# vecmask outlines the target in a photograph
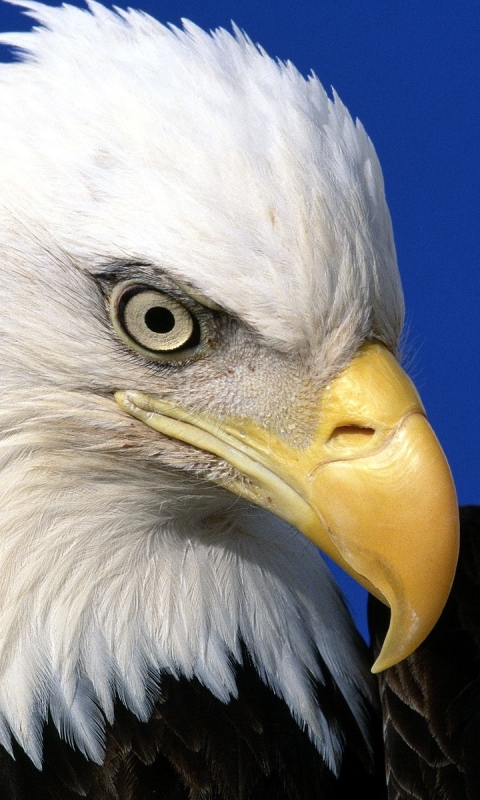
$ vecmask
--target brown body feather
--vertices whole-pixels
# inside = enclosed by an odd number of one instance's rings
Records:
[[[332,681],[319,689],[319,701],[329,708],[333,724],[342,723],[347,737],[345,758],[340,776],[336,778],[328,768],[304,731],[294,721],[286,705],[265,686],[245,657],[244,666],[238,670],[239,697],[226,704],[217,699],[196,680],[176,679],[170,676],[162,678],[162,694],[148,723],[142,723],[122,706],[117,706],[115,724],[108,729],[106,756],[103,766],[94,764],[63,742],[50,722],[45,729],[44,771],[37,770],[17,746],[14,759],[0,751],[1,799],[38,798],[45,800],[151,800],[158,798],[165,800],[345,800],[364,794],[371,800],[385,800],[381,758],[373,769],[353,716]],[[380,721],[372,709],[372,738],[380,738]]]
[[[405,661],[378,676],[383,707],[387,778],[390,800],[479,800],[480,791],[480,507],[461,508],[461,540],[460,559],[450,599],[436,627],[423,644]],[[371,600],[370,619],[374,648],[378,652],[388,622],[388,613],[376,600]]]

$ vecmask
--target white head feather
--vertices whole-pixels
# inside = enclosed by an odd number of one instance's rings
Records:
[[[321,340],[349,319],[362,320],[365,335],[374,334],[394,347],[401,327],[403,308],[389,215],[385,201],[380,167],[373,147],[362,126],[354,123],[338,97],[331,101],[314,75],[306,81],[292,65],[273,61],[238,30],[234,37],[221,28],[210,35],[186,21],[183,30],[169,29],[139,11],[113,13],[92,1],[90,14],[73,7],[52,8],[31,2],[24,4],[45,27],[32,34],[5,34],[0,40],[26,51],[27,64],[2,67],[2,138],[4,153],[2,168],[3,203],[23,219],[44,228],[58,245],[81,262],[125,257],[165,264],[173,277],[190,279],[223,306],[228,299],[230,310],[280,346],[296,349],[312,341],[312,329]],[[300,311],[292,321],[292,296]]]
[[[183,30],[165,27],[141,12],[111,12],[92,1],[89,12],[20,2],[43,27],[26,34],[2,34],[0,41],[22,49],[25,62],[0,66],[0,199],[1,245],[0,284],[4,303],[0,320],[2,387],[0,402],[1,537],[0,546],[0,740],[8,748],[12,732],[37,765],[41,759],[41,727],[49,711],[65,737],[95,760],[102,760],[104,718],[110,719],[116,695],[140,717],[147,719],[159,670],[199,677],[223,701],[236,693],[233,661],[240,658],[239,641],[245,641],[262,678],[283,696],[334,769],[341,758],[341,734],[330,730],[312,695],[311,677],[323,681],[316,653],[324,657],[363,727],[362,699],[357,687],[368,679],[365,672],[349,673],[358,648],[337,595],[314,548],[282,524],[219,489],[167,466],[187,467],[184,451],[157,439],[119,411],[110,393],[125,388],[150,389],[158,374],[123,349],[110,327],[96,282],[116,264],[136,263],[194,286],[248,326],[253,360],[262,346],[274,352],[265,362],[290,375],[308,353],[323,381],[347,361],[365,338],[377,338],[395,350],[402,322],[403,304],[381,174],[374,149],[360,124],[355,124],[337,97],[331,101],[314,75],[306,80],[291,66],[273,61],[239,31],[206,33],[186,21]],[[218,357],[213,385],[194,365],[186,369],[179,389],[171,372],[161,378],[167,390],[197,394],[199,403],[242,403],[253,379],[243,379],[241,362],[231,382]],[[199,456],[199,471],[214,468]]]

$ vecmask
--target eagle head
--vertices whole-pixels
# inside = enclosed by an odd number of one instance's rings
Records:
[[[316,549],[321,548],[391,607],[391,626],[376,668],[392,665],[416,647],[436,621],[450,588],[457,552],[457,511],[450,474],[415,389],[397,362],[403,301],[381,171],[372,143],[335,94],[331,99],[313,74],[305,80],[291,64],[274,61],[239,30],[206,33],[191,23],[168,28],[139,11],[110,11],[92,1],[88,11],[22,0],[20,4],[40,25],[30,33],[2,34],[0,41],[20,50],[22,61],[0,66],[1,369],[0,422],[1,519],[0,558],[0,741],[9,749],[12,734],[39,764],[43,723],[50,714],[61,733],[94,760],[102,760],[105,721],[112,720],[117,697],[141,719],[148,719],[163,674],[194,676],[224,702],[236,694],[235,668],[245,647],[261,679],[285,700],[334,769],[340,757],[343,734],[328,725],[311,688],[330,672],[363,729],[365,696],[372,692],[364,666],[352,667],[362,649]]]

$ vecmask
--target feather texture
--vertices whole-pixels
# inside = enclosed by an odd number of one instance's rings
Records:
[[[90,14],[67,5],[57,9],[27,2],[23,5],[43,27],[27,34],[2,34],[0,41],[20,49],[26,62],[1,67],[0,101],[8,113],[2,116],[2,204],[9,212],[2,225],[16,233],[18,218],[34,230],[48,248],[50,240],[86,268],[121,258],[161,265],[175,279],[186,280],[250,325],[275,346],[294,353],[314,346],[325,354],[324,363],[336,368],[348,343],[354,352],[359,337],[374,335],[395,349],[403,318],[403,302],[381,172],[373,146],[359,123],[355,124],[337,96],[331,101],[316,77],[303,78],[292,65],[274,61],[237,30],[234,36],[221,29],[210,35],[186,21],[183,30],[167,28],[145,14],[133,11],[114,13],[90,2]],[[292,316],[292,296],[299,312]]]
[[[459,563],[451,595],[442,616],[430,636],[409,658],[379,676],[384,718],[384,729],[389,800],[474,800],[480,795],[480,769],[478,761],[478,745],[480,735],[480,508],[464,506],[461,510],[461,546]],[[371,628],[375,633],[375,649],[378,650],[387,623],[383,607],[372,598],[370,613]]]
[[[9,757],[0,753],[0,774],[2,778],[2,800],[15,800],[19,797],[40,797],[44,800],[77,800],[80,796],[93,800],[150,800],[158,796],[166,800],[238,800],[243,797],[258,800],[317,800],[321,797],[336,800],[351,798],[360,785],[372,800],[385,800],[382,768],[370,773],[370,758],[350,710],[330,683],[319,691],[329,697],[330,709],[349,733],[342,769],[338,778],[333,775],[306,734],[293,721],[285,705],[259,679],[245,652],[245,664],[236,668],[237,698],[226,705],[208,693],[198,681],[168,676],[162,681],[162,700],[155,704],[148,722],[140,722],[119,703],[115,712],[115,725],[107,728],[105,761],[100,767],[64,745],[51,722],[46,727],[43,772],[35,769],[18,746],[13,746],[19,769]]]
[[[365,649],[316,549],[286,525],[226,492],[220,484],[235,476],[232,466],[210,454],[159,435],[121,411],[113,398],[118,389],[156,393],[184,408],[254,419],[301,449],[316,426],[315,397],[366,340],[377,339],[396,351],[403,317],[403,301],[380,168],[371,142],[336,96],[330,100],[314,75],[305,80],[291,64],[276,63],[239,31],[205,33],[187,21],[182,29],[167,28],[141,12],[110,11],[91,1],[87,12],[66,5],[56,9],[26,0],[20,4],[40,26],[28,34],[2,33],[0,41],[21,51],[22,62],[0,65],[1,140],[0,191],[2,314],[0,318],[0,490],[2,533],[0,540],[0,724],[2,797],[41,796],[51,800],[161,797],[211,800],[347,798],[364,782],[369,798],[383,797],[374,754],[376,695]],[[125,279],[153,285],[198,316],[207,335],[203,355],[178,364],[150,360],[127,348],[110,320],[112,290]]]

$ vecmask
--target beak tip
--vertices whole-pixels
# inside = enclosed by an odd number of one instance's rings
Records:
[[[399,658],[389,658],[384,656],[383,649],[373,664],[370,671],[374,674],[378,674],[384,671],[389,668],[394,666],[402,660],[407,657],[406,655]]]

